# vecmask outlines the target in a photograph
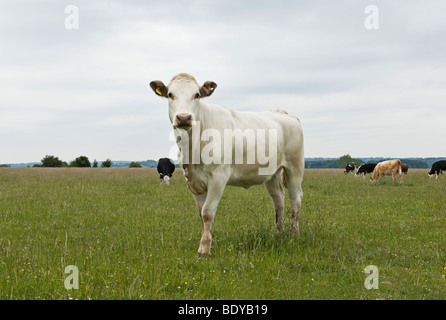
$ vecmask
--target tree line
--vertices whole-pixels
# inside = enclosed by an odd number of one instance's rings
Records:
[[[352,157],[348,154],[342,156],[338,159],[331,159],[321,160],[305,161],[305,168],[345,168],[346,165],[351,162],[355,163],[356,168],[365,163],[362,159],[357,159]],[[411,168],[418,168],[422,169],[430,167],[429,164],[422,160],[418,159],[407,159],[399,158],[402,162],[407,164]],[[372,162],[377,163],[386,160],[390,159],[374,159],[367,162]]]
[[[68,164],[67,162],[63,161],[56,156],[52,155],[47,155],[41,160],[41,164],[35,164],[34,167],[89,167],[98,168],[98,162],[95,158],[92,164],[87,156],[80,156],[73,160]],[[113,164],[111,159],[107,158],[106,160],[101,162],[101,168],[110,168]],[[133,162],[129,164],[129,168],[140,168],[143,166],[137,162]]]
[[[352,157],[348,154],[342,156],[338,159],[334,158],[327,158],[319,160],[319,158],[310,158],[305,160],[305,168],[344,168],[350,162],[354,162],[357,167],[365,163],[373,162],[376,163],[389,159],[381,158],[362,158],[358,159]],[[34,164],[33,167],[98,167],[99,165],[95,158],[92,164],[86,156],[81,156],[68,163],[59,159],[58,157],[51,155],[47,155],[41,160],[41,164]],[[402,162],[407,164],[411,168],[430,168],[433,163],[441,158],[417,158],[407,159],[399,158]],[[114,164],[114,167],[128,167],[132,168],[151,167],[156,167],[158,161],[148,160],[147,161],[137,162],[126,163],[118,162]],[[100,163],[100,167],[105,168],[112,166],[113,162],[109,158]],[[0,167],[8,167],[11,165],[5,164],[0,164]],[[178,163],[175,167],[179,168]]]

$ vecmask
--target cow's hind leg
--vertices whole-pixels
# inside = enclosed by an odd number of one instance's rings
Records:
[[[303,178],[303,170],[295,169],[291,170],[289,169],[285,171],[285,176],[287,183],[288,192],[292,217],[291,227],[292,231],[298,231],[299,225],[299,216],[301,208],[301,203],[303,195],[301,186]]]
[[[279,178],[281,170],[279,170],[271,179],[265,182],[265,186],[270,195],[273,202],[274,207],[275,211],[275,223],[277,231],[283,232],[284,228],[284,221],[283,217],[284,211],[284,201],[285,197],[283,189],[280,183],[280,178]]]

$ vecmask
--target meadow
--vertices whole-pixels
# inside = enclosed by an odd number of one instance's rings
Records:
[[[181,170],[177,169],[169,186],[160,184],[156,169],[90,168],[0,168],[0,299],[292,299],[446,299],[446,182],[444,177],[429,179],[426,170],[410,170],[401,183],[392,181],[389,177],[372,185],[367,178],[344,175],[342,169],[308,169],[305,173],[303,185],[304,194],[298,234],[289,232],[291,220],[288,203],[285,210],[285,233],[276,233],[274,226],[274,212],[271,200],[263,185],[247,189],[227,187],[219,206],[213,228],[213,247],[211,257],[199,257],[197,253],[201,230],[201,222],[192,197],[188,190]],[[378,289],[366,289],[364,285],[367,276],[363,271],[370,264],[379,269]],[[69,275],[64,269],[72,264],[79,270],[79,289],[65,289],[64,282]]]

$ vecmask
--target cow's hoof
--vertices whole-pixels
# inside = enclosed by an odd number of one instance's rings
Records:
[[[275,228],[278,233],[280,233],[284,232],[284,224],[282,223],[278,224],[276,224]]]
[[[201,259],[202,258],[207,258],[211,256],[211,255],[210,251],[209,253],[199,253],[198,251],[197,256],[197,257]]]
[[[211,253],[211,246],[209,245],[200,245],[199,249],[198,250],[198,254],[201,255],[210,255]]]

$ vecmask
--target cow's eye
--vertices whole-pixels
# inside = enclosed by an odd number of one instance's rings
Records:
[[[173,98],[173,94],[170,92],[169,91],[168,96],[169,98]]]
[[[195,99],[198,99],[200,97],[199,93],[196,93],[195,95]]]

